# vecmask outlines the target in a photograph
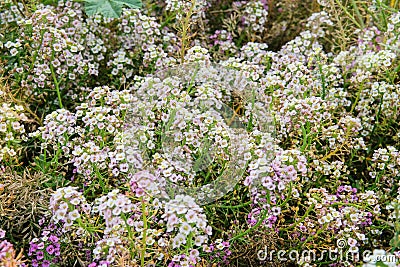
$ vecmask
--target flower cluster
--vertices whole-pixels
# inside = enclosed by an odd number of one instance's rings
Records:
[[[122,251],[126,250],[122,244],[122,243],[119,237],[110,237],[99,240],[96,244],[96,248],[93,251],[95,261],[88,265],[88,266],[93,267],[105,267],[112,266],[111,264],[115,263],[115,258],[117,254],[122,252]],[[102,258],[106,258],[103,261]]]
[[[166,226],[166,231],[165,235],[162,235],[158,241],[159,246],[163,248],[167,251],[171,249],[173,250],[182,251],[191,244],[195,244],[188,254],[177,254],[172,260],[171,266],[182,266],[195,265],[200,261],[198,248],[206,249],[209,237],[212,233],[212,229],[211,226],[207,225],[207,219],[202,209],[195,203],[194,199],[188,196],[177,195],[176,197],[165,204],[164,212],[162,216],[164,222]]]
[[[11,103],[0,101],[0,142],[0,161],[6,160],[8,158],[14,158],[18,151],[21,146],[21,142],[27,141],[27,137],[25,128],[24,124],[30,119],[24,114],[25,110],[23,106]],[[3,98],[4,91],[0,91],[0,98]]]
[[[311,98],[298,99],[294,99],[291,101],[285,101],[282,108],[279,112],[280,115],[279,120],[281,127],[280,132],[284,135],[288,135],[292,139],[299,139],[307,127],[308,134],[313,133],[317,133],[320,131],[320,127],[330,121],[331,119],[330,107],[329,102],[325,101],[318,97],[309,97]]]
[[[166,3],[166,10],[174,13],[178,21],[182,19],[184,17],[189,13],[193,14],[194,15],[190,18],[195,21],[199,19],[200,18],[204,17],[206,9],[209,5],[208,1],[202,0],[198,0],[194,1],[188,0],[167,0]]]
[[[147,197],[151,197],[161,193],[157,184],[157,177],[149,172],[149,171],[144,170],[146,171],[141,171],[134,174],[131,179],[130,182],[131,189],[137,197],[145,197],[147,194]]]
[[[314,13],[308,18],[306,26],[307,26],[314,35],[319,37],[323,37],[325,36],[325,32],[324,27],[329,26],[333,26],[333,22],[330,19],[330,17],[328,13],[324,11],[318,13]]]
[[[168,32],[161,32],[161,27],[154,17],[148,16],[137,10],[129,10],[124,13],[117,23],[120,34],[115,37],[117,41],[123,44],[117,51],[113,52],[111,59],[107,64],[111,70],[111,74],[120,77],[121,83],[132,77],[135,73],[135,62],[142,61],[144,67],[153,68],[165,67],[174,63],[175,59],[168,55],[176,53],[176,48],[170,46],[165,49],[164,43],[172,41],[175,37]]]
[[[208,50],[199,46],[194,46],[188,50],[186,55],[185,56],[185,62],[208,61],[210,60],[210,56]]]
[[[63,226],[63,231],[65,232],[71,230],[75,221],[79,221],[83,213],[84,214],[89,214],[91,209],[90,205],[86,201],[86,200],[81,192],[78,192],[76,187],[62,187],[57,190],[52,196],[50,200],[50,208],[53,213],[52,216],[52,221],[55,223],[61,222]]]
[[[230,243],[227,241],[222,240],[224,239],[216,239],[214,242],[205,248],[203,248],[206,252],[211,254],[209,257],[211,261],[215,261],[223,264],[228,265],[230,261],[229,260],[229,256],[230,256],[232,252],[230,250]]]
[[[104,235],[107,236],[121,235],[120,231],[126,230],[120,228],[124,226],[124,221],[121,217],[128,213],[132,212],[134,207],[132,203],[129,198],[124,195],[120,194],[118,189],[116,189],[106,195],[96,199],[92,208],[92,212],[99,213],[103,218],[105,222],[105,226]]]
[[[307,175],[307,171],[306,158],[297,150],[287,150],[283,151],[275,151],[275,158],[270,162],[267,155],[262,152],[253,160],[249,164],[248,170],[249,174],[246,178],[245,185],[250,187],[253,200],[255,206],[248,216],[248,220],[249,224],[254,225],[260,220],[267,219],[266,223],[268,227],[272,228],[278,217],[281,213],[281,208],[282,202],[285,202],[288,194],[296,198],[298,198],[302,190],[302,184]]]
[[[152,167],[160,173],[159,181],[164,179],[183,185],[196,185],[200,182],[196,181],[198,174],[202,171],[202,165],[206,160],[203,155],[209,154],[215,162],[226,164],[231,157],[239,159],[246,148],[239,148],[240,153],[236,155],[231,154],[236,143],[230,137],[230,133],[233,129],[228,127],[227,122],[232,119],[230,114],[224,114],[225,106],[231,98],[232,92],[227,90],[222,93],[217,89],[222,87],[220,80],[228,77],[217,76],[218,69],[211,66],[207,69],[202,66],[195,77],[196,86],[192,88],[190,93],[184,90],[191,78],[189,73],[182,76],[166,77],[161,80],[157,78],[146,78],[134,85],[136,93],[133,97],[133,104],[128,116],[130,128],[124,132],[128,135],[127,140],[136,140],[130,145],[132,154],[140,150],[141,158],[150,161]],[[254,126],[261,119],[261,115],[257,115],[254,111]],[[163,145],[162,149],[158,149],[155,145],[161,138]],[[242,139],[243,147],[246,143]]]
[[[354,110],[358,113],[358,117],[362,120],[363,127],[365,128],[364,134],[370,133],[377,127],[376,123],[383,121],[390,125],[392,120],[398,117],[399,112],[395,107],[399,105],[398,101],[400,92],[400,87],[397,85],[392,85],[385,82],[376,82],[366,82],[360,89],[360,97],[354,108]],[[373,116],[379,108],[381,111],[378,117]],[[382,131],[386,131],[388,130],[383,128],[379,128],[375,130]]]
[[[50,231],[43,231],[41,238],[35,238],[30,241],[30,246],[28,254],[32,259],[31,263],[33,267],[39,267],[37,266],[48,267],[58,263],[60,258],[61,253],[60,244],[59,238],[55,235],[50,233]]]
[[[26,58],[26,60],[21,60],[14,66],[12,71],[23,88],[24,94],[27,97],[33,96],[39,98],[46,88],[66,92],[73,86],[77,86],[79,81],[77,77],[86,78],[91,73],[97,73],[96,67],[83,53],[85,46],[73,39],[77,27],[80,25],[78,13],[71,9],[65,13],[56,14],[54,9],[50,8],[44,8],[36,11],[29,19],[25,20],[19,21],[21,31],[18,38],[14,41],[9,41],[3,46],[9,50],[9,54],[15,58]]]
[[[359,251],[360,247],[364,247],[369,245],[369,231],[375,217],[379,216],[381,212],[378,202],[378,197],[374,191],[367,191],[364,193],[359,193],[357,189],[347,186],[339,186],[334,194],[330,194],[325,188],[315,189],[310,189],[306,195],[308,199],[307,204],[311,210],[315,212],[315,218],[307,217],[301,222],[296,224],[297,232],[292,233],[301,241],[308,242],[307,237],[311,235],[316,235],[322,240],[331,234],[335,235],[334,243],[338,239],[342,239],[346,240],[348,246],[347,248],[350,252],[355,253]],[[320,245],[316,242],[315,246]],[[314,242],[318,241],[314,238]]]
[[[209,36],[211,42],[210,45],[211,49],[213,50],[216,55],[222,55],[234,53],[238,50],[237,49],[233,41],[233,37],[232,34],[225,30],[216,30],[214,34]]]
[[[22,254],[16,255],[16,252],[14,246],[8,241],[5,238],[6,231],[2,229],[0,229],[0,265],[3,266],[14,266],[23,267],[27,266],[22,259]]]
[[[2,5],[0,11],[0,25],[14,22],[21,21],[23,18],[23,14],[20,12],[25,9],[23,3],[18,2],[14,4],[12,1],[2,1]],[[1,49],[1,44],[0,47]]]
[[[59,159],[63,158],[74,165],[76,173],[82,174],[90,185],[90,178],[96,170],[100,172],[110,169],[113,175],[117,177],[120,172],[125,173],[128,171],[128,166],[125,160],[124,152],[124,148],[121,144],[122,118],[128,102],[132,96],[127,90],[123,91],[113,91],[108,86],[94,88],[87,96],[88,103],[83,103],[76,107],[76,112],[73,113],[64,109],[60,109],[46,116],[44,125],[31,135],[41,137],[43,144],[50,145],[56,154],[58,152]],[[85,135],[86,131],[90,132],[97,137]]]
[[[369,168],[369,176],[373,179],[375,179],[376,183],[381,183],[386,185],[387,187],[386,191],[390,192],[394,187],[398,189],[400,185],[398,179],[400,175],[399,169],[400,163],[400,152],[396,148],[392,146],[388,146],[387,148],[380,148],[374,151],[371,162],[371,166]]]
[[[243,13],[244,15],[242,19],[245,26],[251,29],[251,31],[257,33],[257,32],[261,33],[265,30],[265,26],[264,26],[267,20],[268,12],[268,7],[266,7],[262,1],[248,1],[250,2],[245,3],[243,7]]]
[[[153,265],[158,267],[231,266],[230,258],[238,259],[237,266],[259,266],[254,250],[267,244],[284,249],[295,246],[317,249],[334,248],[337,240],[346,240],[345,252],[358,253],[378,247],[397,255],[400,183],[399,73],[400,13],[396,10],[398,1],[362,1],[354,1],[348,6],[337,1],[317,1],[321,6],[318,13],[286,18],[291,1],[286,0],[272,6],[274,1],[258,0],[244,1],[168,0],[164,3],[148,0],[141,9],[124,8],[119,19],[85,15],[85,4],[80,1],[22,1],[0,0],[0,77],[0,162],[15,169],[18,184],[23,182],[28,171],[49,179],[36,187],[42,192],[54,190],[47,208],[48,214],[41,219],[39,226],[31,219],[33,239],[11,245],[0,230],[0,266],[5,260],[23,266],[21,256],[16,251],[26,250],[30,266],[72,266],[77,258],[82,266],[96,267]],[[1,210],[0,225],[10,236],[18,229],[10,224],[7,210]],[[295,35],[280,34],[284,44],[269,32],[284,25],[299,30]],[[6,206],[16,200],[12,183],[0,186],[0,193],[6,192]],[[324,263],[302,259],[298,264],[319,265]],[[348,263],[339,260],[331,266],[342,266]],[[309,10],[305,1],[295,6]],[[290,21],[301,21],[298,25],[286,25]],[[358,265],[361,259],[354,259],[349,264]],[[238,255],[249,255],[248,262]],[[31,206],[47,206],[34,202]]]

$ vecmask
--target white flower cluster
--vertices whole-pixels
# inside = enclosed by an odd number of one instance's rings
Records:
[[[52,196],[50,200],[50,208],[52,212],[52,221],[55,223],[62,222],[63,226],[62,230],[65,232],[71,230],[73,225],[75,221],[81,218],[82,214],[89,214],[91,210],[91,206],[87,203],[85,198],[81,192],[77,191],[77,187],[64,187],[58,189]]]
[[[200,260],[198,249],[203,247],[207,247],[208,240],[212,233],[212,228],[208,224],[207,218],[202,209],[195,203],[194,199],[188,196],[178,195],[176,197],[165,204],[164,213],[162,217],[166,225],[166,234],[161,237],[158,242],[158,245],[166,249],[166,251],[171,250],[178,250],[189,243],[192,244],[192,249],[190,252],[190,258],[191,264],[194,264]],[[175,259],[178,261],[179,257]]]
[[[24,122],[28,122],[28,117],[24,113],[24,107],[16,104],[4,102],[0,100],[0,163],[3,159],[16,156],[18,149],[19,149],[21,140],[26,141],[27,137],[25,130]],[[2,91],[0,91],[0,99],[6,94]]]
[[[184,17],[185,17],[188,12],[190,12],[194,15],[192,15],[191,19],[195,21],[205,15],[205,11],[209,4],[206,0],[166,0],[166,10],[170,11],[175,13],[178,21]]]
[[[244,24],[252,30],[252,31],[262,33],[265,29],[265,24],[267,21],[268,12],[265,8],[263,2],[259,1],[252,0],[245,4],[244,9]]]
[[[210,61],[210,56],[208,50],[200,46],[194,46],[188,50],[185,56],[185,62],[189,62],[206,61]]]

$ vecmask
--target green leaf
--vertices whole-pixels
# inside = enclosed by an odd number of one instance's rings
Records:
[[[384,263],[380,261],[376,263],[376,266],[379,267],[388,267],[388,265],[384,264]]]
[[[88,16],[92,16],[96,14],[100,14],[104,16],[105,17],[113,18],[117,18],[121,16],[122,10],[123,7],[126,6],[130,8],[139,8],[143,5],[142,4],[140,0],[85,0],[86,4],[85,7],[85,11]]]

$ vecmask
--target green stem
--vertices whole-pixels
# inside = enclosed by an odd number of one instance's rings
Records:
[[[144,267],[145,265],[145,256],[146,248],[147,230],[147,225],[146,208],[145,202],[142,197],[141,202],[142,200],[142,209],[143,227],[143,235],[142,242],[141,259],[141,267]]]
[[[373,129],[371,133],[371,138],[372,138],[376,129],[376,125],[377,126],[381,111],[382,107],[383,99],[383,94],[381,94],[381,97],[379,106],[378,113],[377,112],[375,123]]]
[[[356,98],[351,108],[350,112],[351,114],[354,110],[359,100],[361,92],[363,89],[363,84],[361,84],[360,87],[360,89],[358,90]]]
[[[43,29],[41,32],[40,43],[37,49],[38,50],[35,50],[33,57],[33,59],[29,68],[29,72],[27,73],[30,73],[31,72],[33,68],[37,57],[40,49],[41,49],[43,41],[45,31]]]
[[[357,5],[354,0],[351,1],[356,14],[361,26],[362,26],[362,30],[365,26],[363,20],[363,19],[362,15],[361,15]]]
[[[260,226],[261,224],[265,219],[268,213],[268,210],[264,210],[264,211],[261,217],[257,223],[252,227],[248,229],[240,234],[230,239],[229,242],[232,242],[244,236]]]
[[[55,86],[59,103],[60,108],[63,108],[61,97],[60,89],[59,88],[59,84],[57,80],[56,74],[54,70],[54,68],[51,62],[50,62],[50,68],[52,76]],[[53,51],[51,59],[51,61],[54,59],[54,51]]]
[[[326,95],[326,91],[325,76],[322,71],[322,65],[320,64],[318,64],[318,68],[321,76],[322,90],[322,97],[320,97],[324,100]],[[320,60],[318,57],[318,61]]]
[[[387,25],[387,22],[385,12],[387,12],[387,10],[384,10],[387,8],[382,8],[382,3],[380,3],[380,8],[383,21],[383,25]]]
[[[188,40],[190,37],[187,36],[190,29],[190,19],[193,13],[193,10],[196,3],[196,0],[192,1],[191,2],[191,6],[187,14],[182,23],[182,28],[181,47],[181,63],[184,63],[184,58],[186,50],[186,47]]]
[[[342,0],[335,0],[335,1],[340,7],[345,14],[346,12],[346,14],[353,22],[358,28],[363,29],[363,27],[361,27],[361,26],[357,21],[349,12],[346,7],[345,7],[339,2]]]

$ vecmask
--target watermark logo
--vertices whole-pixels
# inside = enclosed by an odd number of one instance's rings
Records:
[[[362,261],[371,264],[380,262],[391,265],[396,266],[397,258],[395,255],[388,254],[383,250],[365,250],[361,252],[357,250],[350,250],[347,241],[344,239],[338,239],[335,248],[331,249],[316,251],[318,250],[311,250],[307,249],[303,250],[268,250],[267,246],[263,250],[259,250],[257,253],[258,260],[265,262],[287,262],[287,261],[299,263],[308,263],[329,261],[330,262],[358,262]]]

